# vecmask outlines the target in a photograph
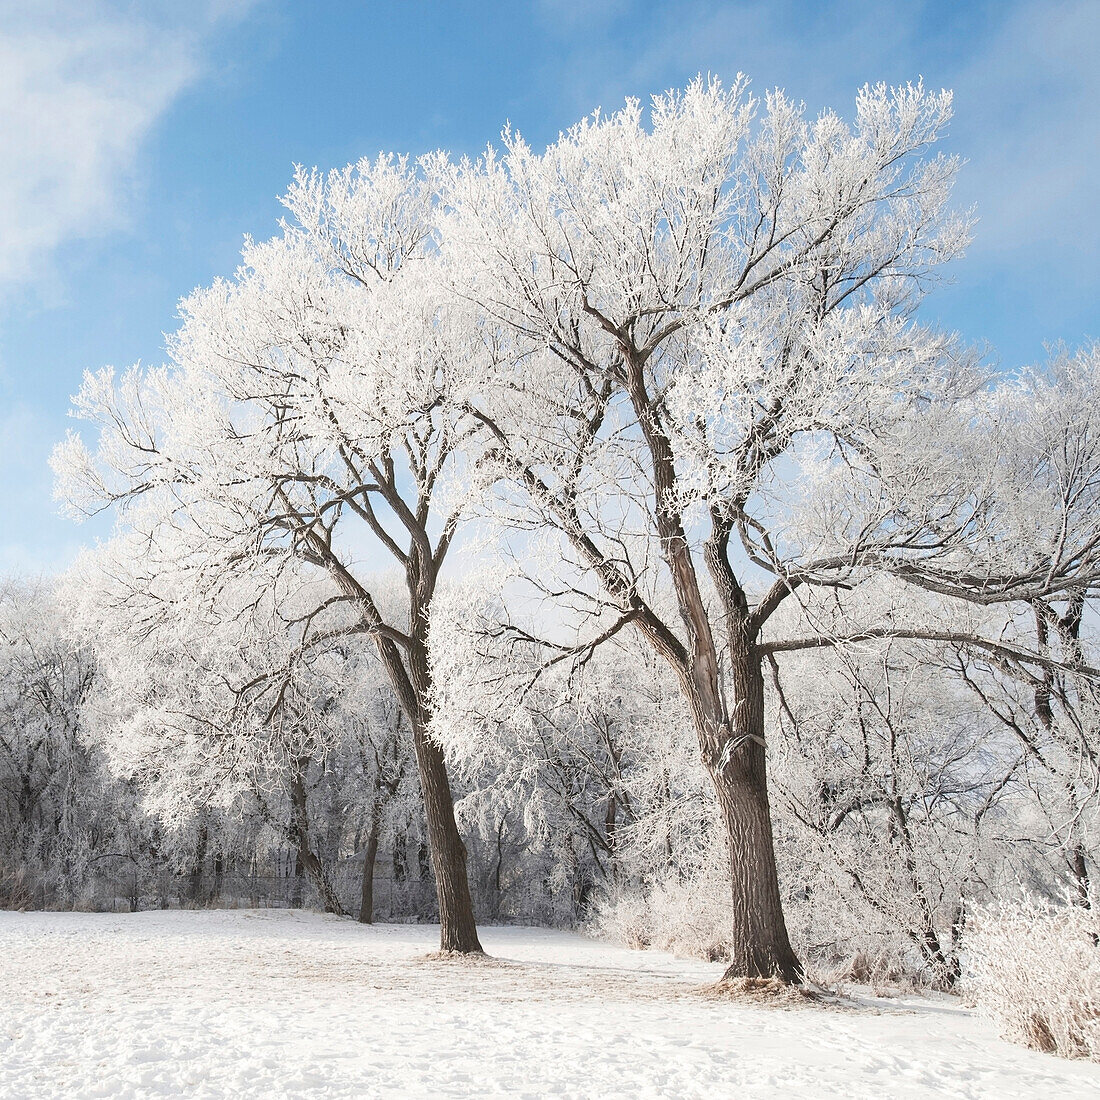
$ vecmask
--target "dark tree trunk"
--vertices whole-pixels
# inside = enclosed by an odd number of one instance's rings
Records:
[[[492,910],[494,918],[499,918],[502,906],[502,875],[504,855],[503,839],[507,821],[507,811],[501,815],[496,832],[496,857],[493,875],[493,897]]]
[[[409,573],[412,619],[403,659],[397,646],[387,638],[379,639],[378,648],[411,729],[426,821],[431,863],[434,873],[441,928],[440,950],[446,952],[481,954],[483,950],[478,937],[466,866],[466,848],[458,829],[446,763],[441,746],[427,734],[431,714],[425,702],[430,698],[431,680],[426,640],[430,597],[425,595],[434,583],[434,577],[429,581],[410,564]]]
[[[445,952],[482,953],[483,949],[479,941],[466,868],[466,848],[460,836],[454,814],[452,795],[442,749],[423,732],[418,721],[414,730],[414,745],[425,810],[431,860],[435,876],[441,927],[440,949]]]
[[[604,836],[607,850],[610,855],[614,856],[617,839],[617,824],[618,806],[616,796],[613,792],[608,795],[605,808],[604,823]]]
[[[1074,888],[1074,899],[1075,903],[1085,908],[1092,908],[1091,889],[1091,884],[1084,846],[1079,843],[1073,846],[1069,854],[1069,862]]]
[[[677,672],[695,723],[703,762],[715,788],[729,849],[733,911],[730,964],[725,979],[775,977],[791,983],[801,980],[801,967],[789,943],[778,882],[766,778],[762,659],[755,642],[764,619],[749,610],[748,597],[730,565],[728,547],[736,506],[711,509],[712,530],[702,552],[724,612],[731,675],[724,676],[711,620],[711,610],[701,588],[683,518],[674,451],[663,420],[661,404],[650,396],[645,370],[646,355],[624,346],[625,385],[652,461],[655,530],[670,577],[686,639],[682,641],[649,609],[638,609],[638,627]],[[603,557],[601,578],[633,603],[632,589]],[[745,462],[764,462],[758,447],[745,454]],[[727,681],[732,705],[725,700]]]
[[[203,887],[204,870],[208,843],[208,830],[205,819],[200,826],[188,884],[188,900],[197,905],[201,905],[205,899]]]
[[[361,888],[361,899],[358,919],[360,923],[368,924],[373,922],[373,900],[374,870],[379,844],[380,827],[378,821],[372,821],[371,830],[367,841]]]
[[[961,962],[955,952],[948,953],[944,949],[940,937],[933,926],[927,925],[918,937],[918,947],[934,975],[933,987],[941,991],[949,992],[954,988],[961,974]]]
[[[221,898],[224,882],[224,868],[225,864],[224,855],[220,849],[215,852],[213,863],[213,877],[212,884],[208,899],[211,903],[216,902]]]
[[[436,475],[425,472],[431,460],[426,457],[414,509],[405,500],[395,478],[392,460],[369,464],[370,472],[387,504],[398,514],[410,536],[408,552],[400,550],[388,535],[384,539],[404,566],[409,599],[407,632],[388,628],[371,594],[351,574],[323,540],[314,535],[310,542],[345,593],[357,600],[400,705],[411,727],[424,806],[441,923],[441,951],[481,954],[466,870],[466,850],[457,827],[448,775],[442,749],[428,737],[431,680],[427,647],[429,614],[438,574],[455,530],[447,524],[433,551],[428,533],[431,491]]]
[[[720,697],[706,700],[712,713],[701,738],[709,773],[715,788],[729,850],[732,898],[731,959],[723,979],[776,977],[791,983],[801,980],[802,968],[790,944],[783,911],[775,859],[772,824],[767,787],[762,673],[757,655],[749,648],[733,664],[734,719],[726,718]],[[725,729],[724,743],[717,745],[713,740],[713,729]]]
[[[321,900],[325,912],[341,916],[345,915],[343,908],[331,884],[321,861],[311,848],[309,842],[307,806],[307,795],[304,778],[307,761],[297,761],[293,770],[290,787],[292,811],[291,837],[296,847],[301,866]]]

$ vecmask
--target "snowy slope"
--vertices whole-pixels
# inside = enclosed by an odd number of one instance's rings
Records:
[[[482,940],[496,960],[477,963],[424,958],[436,945],[437,930],[426,926],[362,926],[313,914],[279,911],[173,912],[128,915],[0,913],[0,1095],[7,1100],[28,1097],[328,1097],[419,1096],[852,1098],[1100,1098],[1100,1069],[1034,1053],[1000,1042],[990,1025],[950,1002],[881,1002],[877,1010],[754,1008],[706,999],[698,988],[720,975],[721,966],[684,961],[656,952],[630,952],[564,933],[522,928],[486,928]]]

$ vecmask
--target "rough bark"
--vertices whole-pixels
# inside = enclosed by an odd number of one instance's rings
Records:
[[[432,867],[435,876],[440,918],[440,950],[446,952],[483,953],[478,936],[466,866],[466,848],[461,838],[454,815],[453,800],[442,750],[421,728],[414,728],[414,746],[424,803]]]
[[[408,877],[407,854],[407,836],[402,832],[398,832],[394,838],[392,852],[392,860],[393,880],[397,883],[404,883]]]
[[[446,524],[433,552],[428,534],[431,489],[438,471],[428,474],[429,459],[410,455],[419,484],[416,506],[412,509],[399,490],[391,459],[367,465],[383,497],[410,534],[409,551],[402,551],[375,521],[370,526],[403,564],[409,600],[408,633],[387,625],[369,591],[357,580],[314,530],[307,535],[312,552],[328,569],[343,592],[358,603],[362,616],[361,628],[371,634],[401,708],[411,728],[426,819],[440,915],[442,952],[484,953],[477,935],[466,869],[466,850],[456,825],[448,773],[441,748],[429,737],[431,684],[427,645],[429,614],[438,574],[454,531],[454,524]],[[284,494],[283,501],[293,515],[293,508]]]
[[[731,958],[723,979],[777,977],[788,983],[800,982],[803,970],[791,946],[783,912],[776,865],[766,773],[764,734],[763,682],[759,658],[750,650],[733,663],[734,722],[727,719],[719,696],[705,700],[711,712],[698,708],[705,726],[700,732],[727,839],[730,859],[732,903]],[[716,729],[729,731],[715,759],[713,737]]]
[[[663,423],[660,406],[650,395],[645,374],[645,356],[624,346],[625,384],[649,453],[653,479],[656,531],[670,576],[687,645],[669,645],[643,616],[638,626],[677,671],[694,720],[704,765],[714,785],[729,849],[732,894],[731,961],[724,978],[777,977],[788,983],[800,981],[802,969],[790,945],[779,890],[766,778],[762,660],[754,640],[761,624],[750,614],[746,594],[730,567],[727,546],[730,529],[728,516],[712,510],[712,533],[704,549],[704,559],[718,593],[725,618],[730,670],[728,679],[724,676],[707,601],[704,597],[680,509],[674,451]]]
[[[446,762],[441,746],[429,736],[431,680],[427,646],[428,611],[434,584],[434,573],[421,560],[418,565],[411,562],[407,569],[412,616],[403,662],[395,644],[383,638],[379,643],[379,649],[411,728],[427,828],[431,865],[434,873],[440,920],[440,951],[481,955],[483,949],[478,936],[466,865],[467,851],[458,829]]]
[[[391,484],[385,500],[403,516],[413,538],[409,553],[403,557],[409,598],[409,626],[407,635],[386,627],[370,595],[329,552],[328,560],[341,587],[360,602],[366,628],[373,634],[378,652],[411,730],[424,807],[441,924],[441,952],[484,953],[477,934],[466,868],[466,849],[457,827],[449,778],[442,750],[429,736],[431,682],[427,645],[429,614],[438,570],[447,546],[442,541],[434,556],[427,550],[427,503],[422,500],[414,517]],[[372,465],[371,470],[382,482],[386,478]],[[401,645],[394,639],[401,634]]]

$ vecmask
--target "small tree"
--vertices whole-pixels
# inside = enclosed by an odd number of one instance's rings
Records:
[[[777,816],[785,838],[780,851],[803,928],[802,940],[820,944],[830,963],[845,965],[850,975],[871,977],[910,972],[941,988],[952,988],[960,974],[959,941],[967,908],[1004,884],[1008,846],[997,841],[1019,800],[1013,798],[1020,756],[987,714],[939,668],[945,646],[888,641],[802,653],[782,671],[773,664],[771,721]]]
[[[311,614],[319,620],[338,605],[351,613],[339,630],[370,635],[411,728],[436,880],[443,950],[480,951],[444,756],[427,731],[431,713],[427,634],[438,580],[459,519],[441,500],[441,484],[482,427],[468,415],[464,389],[487,372],[493,351],[466,313],[454,309],[442,293],[433,246],[431,167],[383,158],[328,175],[299,172],[284,202],[299,221],[267,244],[247,243],[236,278],[193,293],[181,306],[183,324],[170,341],[171,368],[88,374],[75,401],[77,414],[99,425],[99,444],[94,457],[73,434],[54,456],[61,493],[78,515],[121,504],[138,554],[171,554],[179,599],[209,602],[232,574],[273,578],[307,564],[328,580]],[[404,596],[388,607],[354,553],[363,547],[395,558],[403,574]]]

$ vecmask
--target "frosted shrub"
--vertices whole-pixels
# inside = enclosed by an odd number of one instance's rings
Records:
[[[865,909],[855,910],[834,894],[814,890],[807,896],[800,892],[785,899],[792,939],[797,945],[809,979],[822,986],[831,988],[853,984],[868,987],[877,995],[890,996],[902,991],[926,990],[936,986],[939,975],[925,965],[909,938],[881,914]]]
[[[980,1009],[997,1021],[1005,1038],[1043,1051],[1100,1061],[1100,947],[1097,942],[1100,924],[1094,911],[1025,894],[1021,899],[990,906],[978,914],[967,934],[966,949],[971,974],[968,981]]]
[[[598,936],[636,948],[651,947],[718,962],[729,960],[730,904],[728,886],[723,877],[724,866],[720,865],[682,878],[673,874],[647,887],[612,888],[598,898],[592,909],[591,930]]]
[[[33,907],[36,890],[35,884],[30,874],[22,866],[12,869],[0,868],[0,910],[21,910]]]

